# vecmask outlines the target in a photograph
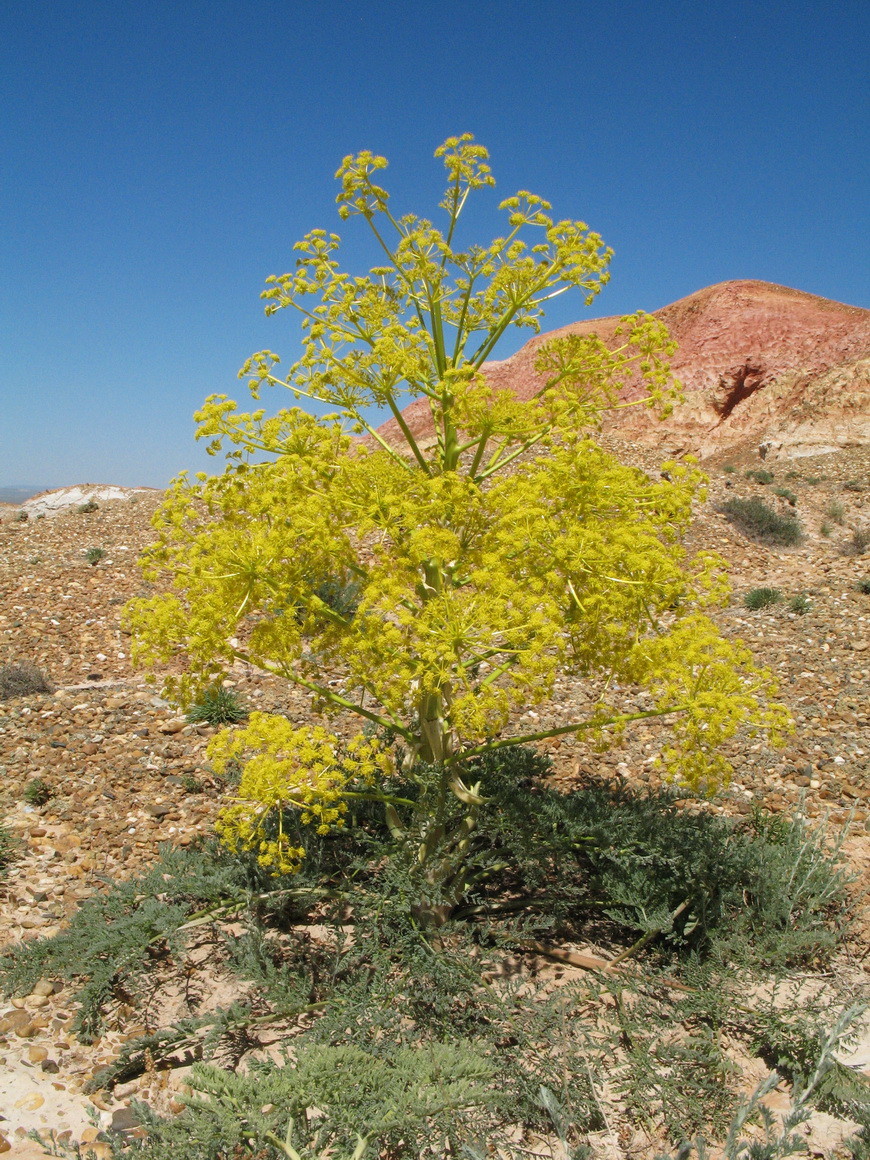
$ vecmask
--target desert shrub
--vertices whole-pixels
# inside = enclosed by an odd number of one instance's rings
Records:
[[[27,522],[29,517],[28,512],[22,509],[17,512],[14,518],[18,522]]]
[[[221,685],[204,690],[187,711],[187,720],[196,723],[205,723],[216,726],[240,723],[248,717],[248,711],[239,695],[233,690]]]
[[[771,606],[781,601],[782,597],[780,589],[765,587],[758,587],[751,590],[745,594],[743,601],[745,607],[751,610],[760,610]]]
[[[806,478],[804,482],[810,486],[815,486],[822,482],[822,477],[811,476]]]
[[[79,505],[76,510],[78,514],[87,514],[99,510],[99,505],[94,499],[90,499]]]
[[[727,501],[721,509],[728,519],[738,527],[744,534],[761,542],[782,546],[793,546],[801,542],[802,536],[801,524],[794,516],[782,516],[757,497],[743,499],[735,497]]]
[[[325,405],[322,419],[297,407],[241,413],[227,396],[211,396],[197,414],[198,433],[213,455],[229,447],[224,473],[176,481],[156,518],[159,540],[145,555],[147,574],[160,588],[151,600],[133,601],[126,614],[136,660],[152,665],[176,655],[182,675],[167,678],[165,692],[187,705],[239,659],[310,693],[317,712],[350,711],[363,720],[355,737],[291,723],[281,714],[252,713],[247,728],[215,737],[208,753],[219,774],[228,759],[245,762],[235,801],[219,816],[219,833],[230,848],[256,850],[279,871],[301,864],[307,841],[290,846],[276,817],[283,802],[316,828],[338,826],[359,796],[373,796],[389,811],[381,786],[394,775],[390,751],[366,733],[364,722],[400,736],[420,785],[406,830],[424,834],[417,863],[421,897],[444,860],[453,861],[456,906],[467,837],[487,809],[466,772],[469,759],[502,744],[622,725],[626,689],[640,685],[650,696],[649,716],[669,715],[663,760],[672,773],[697,784],[727,777],[724,741],[743,726],[776,732],[786,718],[782,707],[764,703],[772,683],[742,646],[725,638],[703,609],[726,594],[713,554],[701,552],[689,567],[684,545],[701,476],[690,461],[666,465],[659,480],[620,464],[588,435],[617,401],[626,374],[637,372],[648,408],[664,415],[679,393],[667,365],[674,345],[657,319],[639,314],[622,319],[618,344],[572,334],[543,345],[535,363],[545,385],[525,402],[490,386],[481,371],[510,325],[535,326],[549,297],[573,286],[590,302],[606,280],[610,254],[583,223],[551,220],[547,203],[524,191],[502,202],[509,232],[485,247],[451,246],[466,199],[493,183],[485,150],[464,134],[436,150],[450,174],[441,207],[444,230],[414,215],[394,215],[376,178],[387,162],[366,152],[343,159],[338,213],[370,230],[378,266],[368,277],[352,278],[340,270],[340,237],[315,229],[296,245],[296,273],[268,278],[266,312],[297,311],[302,321],[302,356],[285,377],[276,373],[277,355],[260,350],[240,372],[254,398],[274,385]],[[513,733],[514,710],[550,699],[557,673],[567,670],[604,688],[609,705],[578,721]],[[419,441],[401,413],[415,398],[429,413],[439,438]],[[371,426],[372,407],[388,408],[396,421],[395,445]],[[321,587],[328,577],[340,578],[341,592]],[[449,814],[455,829],[443,834],[439,819]],[[525,455],[540,444],[547,455]]]
[[[23,800],[29,804],[35,806],[40,806],[45,804],[51,797],[53,792],[51,786],[40,777],[37,777],[30,780],[25,787],[22,794]]]
[[[797,497],[795,493],[785,488],[777,488],[773,490],[775,495],[786,500],[793,508],[797,503]]]
[[[352,578],[328,577],[313,586],[314,594],[320,598],[330,609],[346,619],[352,619],[358,608],[362,592],[362,585],[356,580]]]
[[[774,476],[772,472],[762,469],[752,469],[745,472],[745,478],[763,485],[767,485],[773,482]]]
[[[864,528],[855,529],[847,546],[847,553],[853,555],[862,555],[870,545],[870,529]]]
[[[0,701],[16,697],[20,697],[40,693],[53,693],[53,687],[41,671],[31,662],[23,661],[18,663],[0,666]]]
[[[844,491],[857,492],[863,492],[865,489],[865,484],[858,480],[852,479],[844,482],[842,486]]]
[[[790,470],[786,473],[784,478],[788,481],[799,480],[803,479],[801,473],[795,470]]]
[[[820,526],[820,533],[823,537],[828,538],[832,535],[833,529],[831,525],[827,522],[823,522]]]
[[[797,594],[790,599],[788,606],[789,611],[800,615],[804,615],[810,611],[812,607],[812,603],[806,594]]]
[[[831,501],[825,509],[825,516],[830,520],[839,525],[843,525],[845,518],[845,507],[840,501]]]
[[[862,578],[857,582],[856,587],[859,592],[866,595],[870,595],[870,578]]]
[[[8,827],[0,822],[0,882],[3,878],[7,867],[14,860],[19,848],[19,842]]]
[[[87,550],[85,554],[88,564],[95,565],[106,556],[106,551],[100,547],[92,547]]]
[[[735,473],[737,469],[735,465],[730,463],[723,465],[722,469],[723,473],[730,474]]]

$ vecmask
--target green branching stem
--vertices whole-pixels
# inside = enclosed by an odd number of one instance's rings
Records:
[[[243,650],[234,649],[231,654],[234,659],[240,660],[262,671],[280,675],[313,693],[320,699],[336,707],[348,710],[387,730],[397,733],[410,743],[414,741],[414,734],[400,723],[397,718],[376,713],[322,685],[307,679],[292,670],[281,667],[271,667],[260,661],[255,660]]]
[[[656,718],[680,712],[685,712],[689,707],[686,703],[661,709],[627,714],[620,714],[607,718],[600,718],[522,735],[504,738],[465,750],[449,759],[453,764],[510,746],[521,745],[567,734],[625,724],[635,721]]]

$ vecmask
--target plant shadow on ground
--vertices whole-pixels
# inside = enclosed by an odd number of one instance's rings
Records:
[[[757,811],[736,823],[666,791],[638,793],[621,784],[591,782],[566,795],[547,787],[548,761],[531,749],[507,748],[475,762],[468,772],[489,801],[471,842],[470,869],[460,898],[450,881],[429,881],[426,914],[441,913],[441,925],[424,924],[420,914],[419,836],[409,832],[398,849],[375,802],[361,802],[344,832],[305,837],[309,853],[299,875],[270,878],[251,855],[231,855],[215,844],[189,850],[167,849],[151,872],[86,901],[64,932],[9,949],[1,962],[6,992],[26,993],[40,977],[68,979],[78,988],[77,1034],[92,1041],[116,1015],[119,999],[133,1003],[157,973],[183,975],[192,942],[207,936],[215,970],[240,982],[237,1000],[218,1010],[197,1010],[130,1043],[94,1083],[108,1087],[153,1069],[195,1061],[184,1113],[165,1120],[140,1103],[144,1139],[110,1138],[112,1151],[163,1160],[379,1154],[386,1156],[520,1154],[529,1141],[544,1141],[568,1155],[590,1155],[590,1133],[612,1130],[614,1113],[685,1155],[733,1135],[730,1155],[738,1155],[744,1122],[764,1116],[761,1103],[740,1101],[740,1076],[729,1043],[762,1058],[793,1086],[795,1125],[816,1105],[870,1126],[868,1084],[832,1058],[847,1025],[830,1038],[830,995],[812,997],[785,982],[795,969],[811,970],[828,961],[848,922],[850,881],[834,839],[800,821]],[[557,980],[552,970],[531,969],[529,953],[563,954],[566,943],[593,948],[600,967]],[[278,1062],[251,1053],[264,1029],[280,1034],[286,1056]],[[788,1155],[791,1128],[767,1125],[764,1156]],[[396,783],[389,791],[413,796],[414,786]],[[860,1138],[853,1155],[868,1155]]]

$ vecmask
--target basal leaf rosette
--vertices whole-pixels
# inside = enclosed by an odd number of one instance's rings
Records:
[[[220,732],[211,742],[207,751],[217,772],[224,773],[230,761],[244,761],[243,770],[234,803],[222,811],[216,822],[216,830],[223,843],[232,851],[256,851],[259,864],[277,875],[298,872],[304,857],[304,848],[293,841],[287,831],[290,813],[295,813],[302,824],[313,826],[321,836],[343,826],[348,794],[365,793],[379,777],[388,776],[393,770],[392,756],[379,740],[360,734],[346,741],[320,727],[296,727],[284,717],[254,712],[244,728]]]

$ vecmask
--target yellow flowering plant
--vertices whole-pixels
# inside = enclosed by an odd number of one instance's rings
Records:
[[[484,798],[462,778],[465,762],[501,746],[584,732],[605,741],[635,720],[661,717],[669,732],[662,758],[670,774],[693,786],[715,787],[729,776],[721,744],[742,728],[777,735],[788,719],[770,699],[771,678],[755,666],[746,647],[724,640],[704,610],[728,593],[720,559],[705,551],[690,557],[682,541],[705,479],[691,463],[669,464],[666,478],[653,480],[616,460],[593,441],[595,427],[629,380],[645,385],[641,403],[663,416],[680,395],[667,361],[675,348],[663,325],[642,313],[625,318],[611,346],[594,335],[560,337],[542,348],[536,364],[544,386],[527,402],[489,385],[484,365],[509,326],[538,328],[547,300],[573,287],[590,303],[607,280],[610,252],[583,222],[553,220],[548,203],[525,191],[502,202],[506,231],[489,244],[457,248],[456,229],[469,195],[493,184],[486,150],[467,135],[449,140],[435,152],[448,169],[444,230],[414,215],[393,216],[388,193],[374,181],[387,162],[367,152],[346,158],[338,172],[340,216],[362,218],[373,234],[381,263],[360,277],[340,270],[338,236],[316,229],[297,244],[293,271],[267,280],[266,313],[292,308],[302,317],[302,355],[282,378],[272,351],[255,353],[240,371],[256,400],[266,385],[335,409],[319,418],[298,407],[243,413],[224,394],[210,397],[195,418],[212,454],[229,446],[223,474],[175,480],[156,519],[158,540],[145,556],[146,573],[165,582],[161,595],[133,602],[127,613],[139,662],[184,664],[167,687],[185,704],[239,661],[303,687],[326,717],[348,711],[397,738],[405,753],[405,776],[419,783],[416,801],[398,802],[380,789],[392,774],[390,750],[363,734],[349,744],[323,729],[295,728],[281,715],[256,714],[244,729],[217,735],[210,752],[219,765],[231,758],[245,762],[237,799],[221,816],[218,830],[228,846],[249,848],[278,873],[297,868],[304,853],[284,832],[279,818],[290,809],[322,830],[341,824],[349,795],[381,797],[397,841],[414,833],[422,865],[444,878],[445,850],[461,860]],[[547,728],[511,728],[520,713],[549,700],[560,671],[589,680],[595,705],[588,717]],[[402,409],[416,399],[427,409],[431,438],[415,435]],[[646,689],[648,708],[629,711],[621,701],[627,687]],[[399,436],[390,441],[376,428],[375,409],[394,419]],[[448,835],[450,802],[464,807],[462,824]],[[399,804],[417,809],[413,825],[400,821]]]

